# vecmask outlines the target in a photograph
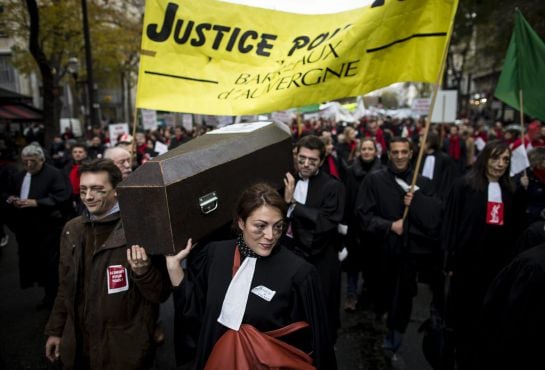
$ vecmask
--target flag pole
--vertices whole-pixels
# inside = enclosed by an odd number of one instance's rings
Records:
[[[523,146],[525,147],[525,140],[524,135],[525,131],[524,126],[524,114],[523,109],[524,111],[523,104],[523,93],[522,89],[519,89],[519,97],[520,105],[519,110],[520,114],[521,134],[521,141]]]
[[[521,144],[524,149],[524,151],[526,151],[525,138],[524,117],[523,96],[523,90],[519,88],[519,100],[520,104],[519,110],[520,114],[521,134]],[[528,176],[527,175],[526,169],[524,169],[523,174],[524,177]]]
[[[419,173],[419,171],[426,145],[428,135],[431,124],[431,120],[435,104],[438,91],[441,85],[442,78],[444,74],[449,47],[451,39],[455,15],[457,8],[457,1],[456,5],[453,9],[453,15],[452,13],[446,44],[442,56],[441,63],[433,89],[431,102],[428,111],[428,115],[425,121],[426,122],[417,159],[409,192],[413,193]],[[405,220],[409,211],[409,206],[405,206],[402,220]]]

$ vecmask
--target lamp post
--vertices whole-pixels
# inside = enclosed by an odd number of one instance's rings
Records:
[[[72,82],[71,86],[72,96],[71,112],[70,113],[71,117],[77,117],[80,115],[76,113],[77,101],[75,101],[78,94],[77,91],[77,83],[79,68],[79,60],[75,57],[71,57],[68,61],[66,68],[67,72],[72,76]]]
[[[94,84],[91,49],[91,43],[89,31],[87,4],[87,0],[81,0],[84,39],[85,53],[85,59],[87,75],[88,103],[88,119],[87,124],[93,127],[100,127],[100,123],[98,113],[98,109],[99,107],[95,97]]]
[[[71,91],[72,99],[70,116],[77,119],[76,124],[78,125],[77,130],[71,127],[74,132],[83,133],[82,120],[82,116],[84,113],[83,108],[81,105],[81,97],[80,90],[78,86],[78,74],[80,66],[79,60],[75,57],[71,57],[68,61],[66,68],[67,72],[72,76]],[[70,121],[70,125],[72,126],[72,120]]]

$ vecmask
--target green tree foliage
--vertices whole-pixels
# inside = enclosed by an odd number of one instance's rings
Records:
[[[381,97],[381,102],[385,109],[397,109],[399,106],[399,101],[397,93],[393,91],[389,91],[387,90],[382,92]]]
[[[517,6],[540,37],[545,38],[545,7],[542,0],[460,0],[455,20],[449,56],[447,62],[447,69],[454,80],[454,87],[459,87],[463,73],[473,73],[485,70],[490,72],[501,68],[514,26],[514,11]]]
[[[12,49],[14,66],[24,75],[35,71],[42,79],[44,108],[46,131],[52,133],[57,131],[60,108],[59,86],[63,84],[68,71],[68,62],[70,58],[77,57],[80,63],[79,80],[86,81],[81,1],[75,0],[3,0],[4,10],[1,21],[6,27],[8,35],[16,41]],[[88,6],[95,83],[100,87],[120,87],[119,81],[122,74],[129,76],[136,71],[141,34],[142,20],[142,1],[136,0],[87,0]],[[31,52],[31,45],[40,52]],[[35,36],[35,41],[31,40],[31,35]]]
[[[479,21],[476,42],[480,55],[485,56],[491,59],[490,64],[492,68],[498,68],[502,65],[514,27],[515,9],[518,7],[532,27],[544,40],[545,38],[545,7],[542,0],[524,0],[520,1],[504,0],[484,0],[478,2]]]

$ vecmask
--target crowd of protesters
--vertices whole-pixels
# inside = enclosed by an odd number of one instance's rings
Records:
[[[323,169],[341,181],[348,188],[344,222],[349,226],[344,244],[349,252],[342,265],[347,277],[345,310],[350,312],[361,306],[370,307],[379,321],[385,320],[387,332],[384,342],[384,351],[395,358],[408,323],[418,282],[428,284],[434,297],[431,310],[452,333],[448,339],[450,353],[444,348],[431,353],[429,345],[427,356],[435,369],[449,369],[456,365],[458,369],[485,369],[488,363],[515,363],[517,357],[525,355],[525,364],[539,352],[532,343],[538,336],[537,331],[544,328],[536,314],[525,318],[536,324],[514,325],[508,324],[507,311],[492,306],[489,302],[503,299],[510,309],[509,314],[522,315],[521,307],[528,308],[528,295],[539,295],[539,291],[526,287],[518,302],[496,290],[488,291],[496,276],[521,252],[544,243],[545,157],[545,128],[535,119],[524,130],[519,126],[505,126],[498,120],[492,125],[463,121],[457,124],[432,124],[426,143],[422,141],[424,121],[409,119],[370,118],[351,124],[320,119],[291,123],[294,137],[312,135],[321,137],[327,148]],[[525,170],[513,175],[509,171],[512,152],[523,144],[531,165]],[[425,146],[415,190],[410,188],[419,148]],[[499,326],[492,332],[482,332],[480,324],[484,316],[502,318],[494,323],[487,319],[488,327]],[[500,283],[514,290],[520,288],[504,278]],[[527,283],[538,285],[545,280],[532,274],[534,280]],[[498,344],[497,348],[489,345],[482,351],[484,340]],[[511,351],[505,343],[516,344]],[[539,267],[539,261],[526,261]],[[517,317],[513,322],[521,323],[522,318]],[[405,216],[404,206],[410,210]],[[517,266],[517,273],[524,268]]]
[[[294,120],[289,123],[294,143],[294,174],[287,174],[282,195],[289,208],[281,242],[316,270],[327,320],[323,331],[332,345],[335,341],[340,307],[348,312],[369,308],[386,328],[384,354],[395,360],[411,315],[412,303],[419,282],[429,285],[433,296],[431,312],[436,312],[452,331],[450,358],[443,353],[442,363],[431,363],[437,369],[483,369],[491,362],[512,364],[519,355],[527,359],[540,353],[535,347],[545,321],[530,314],[521,324],[522,310],[537,292],[528,287],[521,293],[521,273],[531,286],[545,286],[545,276],[528,275],[525,265],[544,272],[541,254],[531,249],[545,242],[545,126],[535,119],[525,128],[480,122],[461,121],[456,124],[433,124],[426,142],[422,141],[425,120],[365,117],[351,124],[328,119]],[[210,130],[205,125],[189,132],[180,126],[118,136],[113,147],[107,130],[95,128],[79,139],[68,128],[44,147],[43,129],[37,124],[15,137],[4,136],[0,139],[2,211],[0,228],[2,248],[9,243],[5,225],[14,233],[18,244],[21,289],[37,284],[44,287],[45,294],[37,309],[54,309],[48,327],[47,357],[53,360],[68,352],[74,366],[106,367],[109,360],[131,369],[150,366],[153,343],[145,341],[146,352],[136,359],[110,358],[106,346],[124,346],[104,340],[96,349],[93,340],[105,334],[88,324],[85,304],[91,297],[84,287],[62,284],[56,299],[59,261],[62,275],[79,277],[68,259],[73,243],[100,243],[108,252],[102,264],[110,269],[114,263],[128,266],[132,273],[113,271],[124,276],[121,286],[107,286],[108,294],[141,286],[141,295],[133,296],[129,304],[135,316],[119,320],[120,307],[95,314],[130,324],[144,317],[150,338],[156,338],[157,305],[166,298],[165,285],[168,281],[164,261],[151,261],[139,246],[133,246],[124,264],[115,248],[126,247],[114,191],[118,182],[128,177],[134,169],[159,154],[158,143],[171,150]],[[530,166],[517,174],[509,174],[512,152],[521,145],[527,149]],[[60,351],[68,314],[73,351]],[[94,276],[91,254],[82,256],[83,275]],[[340,271],[346,273],[346,299],[340,305]],[[66,309],[73,302],[64,295],[69,290],[80,303],[75,313]],[[498,286],[522,294],[518,300],[502,295]],[[422,145],[425,151],[420,166],[416,168],[417,153]],[[100,236],[86,229],[89,224],[105,230]],[[508,315],[517,315],[517,325],[507,325]],[[135,306],[149,300],[149,311]],[[545,300],[537,300],[538,308],[545,308]],[[505,303],[502,313],[493,303]],[[480,324],[486,314],[486,333]],[[22,160],[22,171],[16,162],[17,156]],[[499,344],[482,346],[484,340]],[[83,344],[75,339],[78,335],[84,338]],[[73,239],[78,232],[84,239]]]

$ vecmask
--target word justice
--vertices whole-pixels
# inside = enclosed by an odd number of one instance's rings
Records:
[[[275,46],[271,42],[277,39],[277,35],[263,33],[259,33],[254,30],[243,30],[237,27],[231,27],[223,25],[214,25],[210,23],[197,23],[191,20],[186,21],[184,29],[184,19],[176,19],[176,14],[178,10],[179,6],[173,3],[168,3],[165,12],[163,22],[160,28],[156,23],[149,24],[146,30],[146,34],[149,39],[156,42],[164,42],[171,37],[176,44],[185,45],[188,41],[192,47],[201,47],[211,43],[212,50],[218,50],[221,48],[228,52],[237,51],[243,54],[253,52],[257,55],[266,57],[270,56],[270,50]]]

